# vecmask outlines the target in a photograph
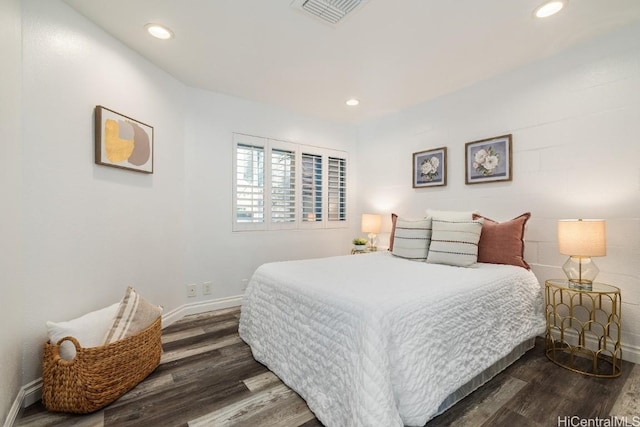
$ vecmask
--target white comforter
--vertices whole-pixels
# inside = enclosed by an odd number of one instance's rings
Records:
[[[514,346],[541,333],[545,329],[541,287],[532,272],[519,267],[479,263],[475,268],[461,268],[403,260],[386,253],[370,254],[265,264],[258,268],[248,286],[241,312],[239,334],[251,347],[254,357],[264,364],[307,401],[309,407],[326,426],[421,426],[434,416],[441,402],[451,393],[511,351]]]

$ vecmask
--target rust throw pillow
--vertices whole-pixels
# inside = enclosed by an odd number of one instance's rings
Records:
[[[477,214],[472,215],[474,219],[484,218],[481,235],[479,240],[478,257],[477,262],[512,265],[530,269],[530,267],[524,259],[524,233],[526,222],[530,218],[531,214],[527,212],[511,220],[500,223]]]
[[[389,247],[389,251],[393,251],[396,224],[398,216],[394,213],[392,213],[392,228],[390,238]]]

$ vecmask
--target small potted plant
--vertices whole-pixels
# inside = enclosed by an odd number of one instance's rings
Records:
[[[368,240],[364,238],[360,237],[358,237],[353,239],[352,243],[354,244],[356,252],[357,251],[364,251],[368,242]]]

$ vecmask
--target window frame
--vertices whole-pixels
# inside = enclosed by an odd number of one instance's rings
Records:
[[[232,209],[232,231],[306,230],[311,229],[330,229],[345,228],[349,227],[348,179],[349,161],[347,152],[339,150],[325,148],[256,136],[234,133],[233,138]],[[263,154],[263,217],[263,222],[238,222],[237,218],[238,200],[238,145],[248,145],[263,148]],[[272,212],[272,150],[281,150],[295,153],[294,203],[295,211],[294,220],[289,222],[274,222],[271,216]],[[303,221],[302,190],[302,161],[303,153],[320,157],[322,166],[322,195],[321,199],[322,207],[322,221]],[[345,175],[344,188],[345,195],[344,212],[344,220],[329,220],[329,158],[344,160]]]

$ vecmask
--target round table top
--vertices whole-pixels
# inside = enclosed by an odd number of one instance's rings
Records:
[[[546,284],[552,286],[560,288],[565,288],[574,291],[582,292],[601,293],[619,293],[621,288],[600,282],[593,282],[591,286],[587,286],[576,283],[571,282],[567,279],[550,279],[546,280]]]

